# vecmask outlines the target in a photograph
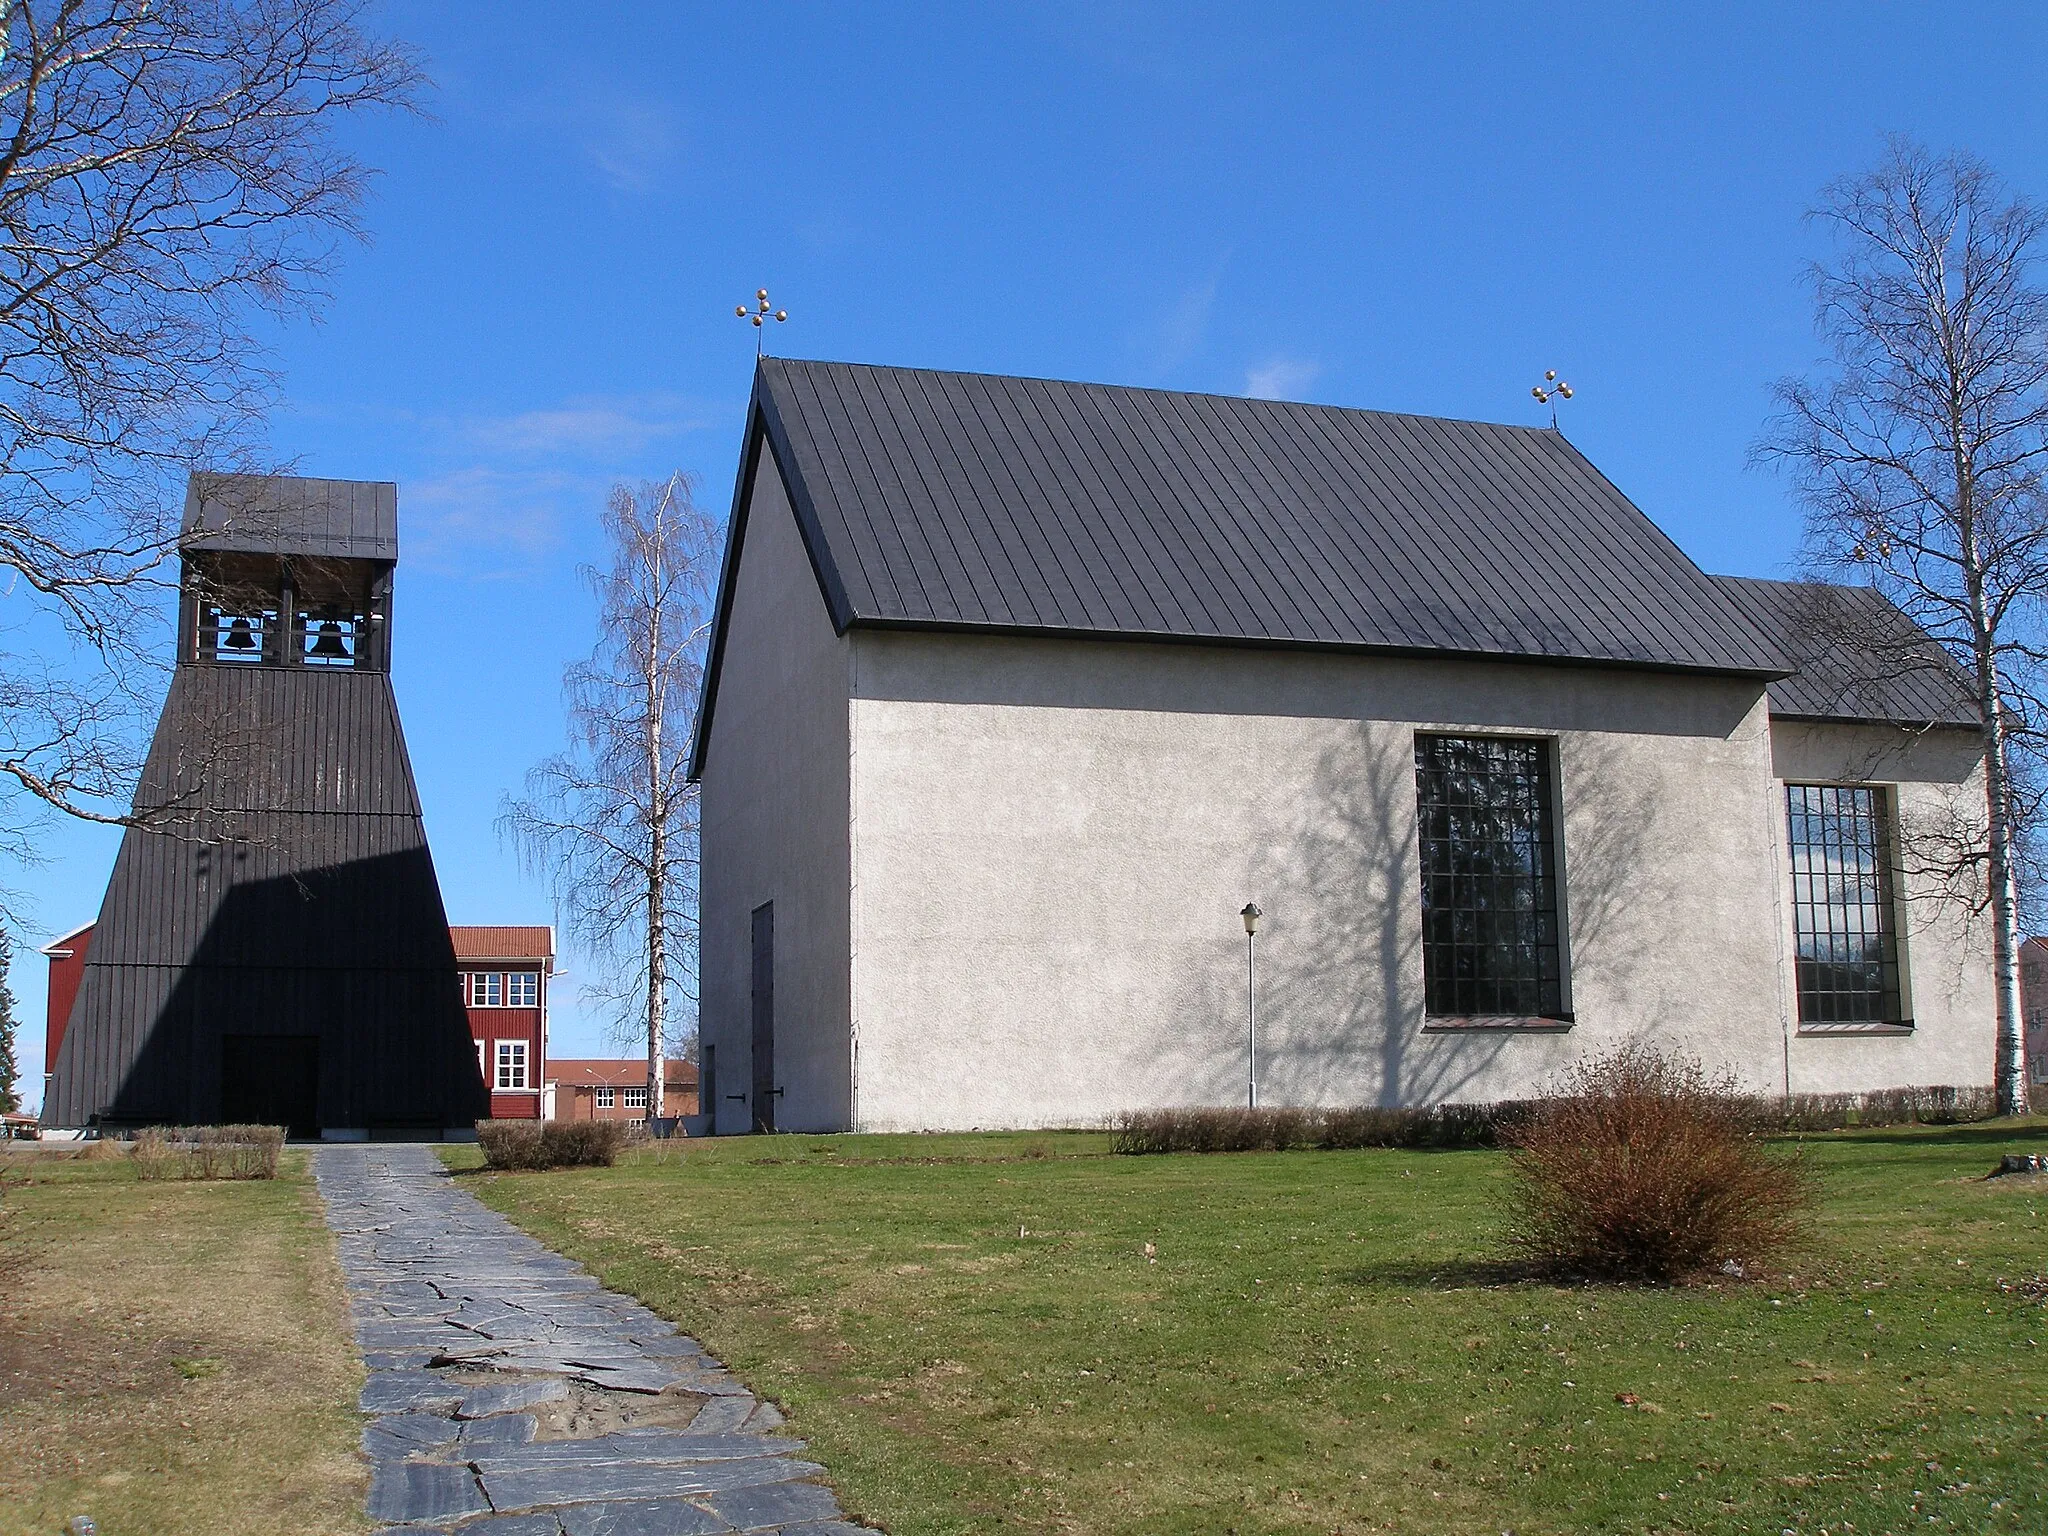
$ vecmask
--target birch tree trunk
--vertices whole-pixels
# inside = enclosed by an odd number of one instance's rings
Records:
[[[613,557],[608,568],[583,572],[598,602],[598,640],[590,658],[569,668],[564,680],[569,746],[529,773],[526,796],[505,801],[498,824],[517,844],[528,868],[547,877],[571,933],[596,961],[601,980],[586,985],[645,1054],[649,1118],[661,1117],[673,1005],[695,1001],[698,795],[687,779],[688,727],[697,706],[719,551],[719,528],[695,506],[690,480],[679,472],[663,483],[615,487],[604,517]]]
[[[1812,269],[1819,331],[1834,356],[1830,372],[1778,384],[1779,416],[1758,452],[1791,468],[1807,506],[1807,561],[1818,573],[1872,585],[1942,643],[1965,676],[1981,725],[1985,797],[1980,821],[1946,829],[1913,851],[1914,863],[1973,913],[1989,913],[1996,1019],[1993,1078],[1999,1111],[2018,1115],[2028,1108],[2018,956],[2039,801],[2018,791],[2042,764],[2043,621],[2048,581],[2048,299],[2032,280],[2045,220],[2040,208],[2007,192],[1985,164],[1965,154],[1936,155],[1896,139],[1875,171],[1832,184],[1814,216],[1838,238],[1834,258]]]

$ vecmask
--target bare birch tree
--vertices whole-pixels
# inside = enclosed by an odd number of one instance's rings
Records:
[[[1838,237],[1835,257],[1812,270],[1819,330],[1832,352],[1832,367],[1818,377],[1780,382],[1778,416],[1759,453],[1790,468],[1807,507],[1807,558],[1817,573],[1872,585],[1939,640],[1966,672],[1981,722],[1986,784],[1982,817],[1943,832],[1971,902],[1992,912],[1997,1018],[1996,1086],[2002,1113],[2025,1113],[2027,1103],[2018,976],[2020,870],[2045,724],[2039,691],[2048,564],[2048,298],[2033,280],[2045,216],[2038,206],[2008,192],[1985,164],[1966,154],[1933,155],[1913,143],[1894,139],[1876,170],[1831,184],[1816,215]]]
[[[546,877],[571,932],[595,955],[610,963],[611,999],[639,1019],[646,1050],[650,1117],[662,1113],[662,1076],[671,1004],[694,999],[697,955],[698,794],[687,778],[690,727],[697,710],[719,552],[718,526],[695,505],[692,480],[679,471],[665,482],[613,488],[603,521],[613,556],[608,570],[582,570],[598,604],[599,639],[589,659],[572,665],[563,677],[569,746],[532,769],[523,798],[506,797],[498,825],[514,839],[529,870]]]
[[[253,322],[315,310],[341,247],[358,235],[368,171],[333,142],[339,121],[360,107],[412,107],[423,80],[415,56],[360,26],[365,0],[0,0],[0,568],[9,596],[0,645],[0,775],[16,813],[0,816],[0,839],[24,852],[23,807],[49,808],[95,820],[131,822],[125,803],[159,658],[148,644],[162,589],[170,584],[183,476],[190,467],[246,467],[276,382]]]

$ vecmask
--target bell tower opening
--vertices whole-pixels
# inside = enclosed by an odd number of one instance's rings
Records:
[[[387,671],[392,562],[321,555],[295,555],[188,546],[184,559],[181,660],[204,664],[290,666]]]

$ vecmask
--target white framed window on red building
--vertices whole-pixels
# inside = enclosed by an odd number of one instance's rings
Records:
[[[595,1092],[595,1099],[596,1107],[604,1109],[610,1109],[615,1107],[615,1089],[610,1086],[599,1086]]]
[[[463,996],[466,1005],[473,1008],[537,1008],[539,1004],[539,973],[535,971],[478,971],[462,973]]]
[[[525,1090],[528,1086],[527,1042],[522,1040],[499,1040],[495,1044],[496,1073],[494,1087],[498,1090]]]
[[[648,1104],[648,1089],[644,1086],[623,1088],[623,1107],[632,1110],[646,1111]]]

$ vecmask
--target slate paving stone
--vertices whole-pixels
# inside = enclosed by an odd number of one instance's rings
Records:
[[[601,1502],[565,1508],[558,1513],[566,1536],[722,1536],[735,1528],[727,1521],[694,1504],[678,1500]]]
[[[636,1366],[606,1367],[583,1367],[574,1372],[579,1379],[607,1391],[620,1391],[646,1395],[658,1395],[670,1388],[684,1383],[686,1378],[681,1373],[650,1364]]]
[[[466,1467],[414,1462],[385,1462],[374,1467],[367,1507],[370,1518],[407,1523],[445,1519],[491,1510],[479,1486],[477,1479]]]
[[[790,1455],[807,1448],[804,1441],[792,1438],[737,1434],[710,1435],[649,1429],[621,1431],[594,1439],[538,1441],[513,1449],[483,1453],[493,1470],[593,1463],[610,1460],[624,1462],[691,1462],[736,1460],[767,1455]]]
[[[837,1519],[842,1514],[831,1491],[814,1483],[792,1482],[777,1485],[756,1487],[718,1494],[700,1501],[738,1530],[757,1530],[786,1525]]]
[[[537,1432],[537,1422],[531,1414],[505,1414],[499,1416],[474,1420],[462,1424],[459,1442],[465,1455],[480,1446],[502,1447],[522,1445],[532,1442]]]
[[[456,1437],[458,1426],[443,1416],[423,1413],[396,1413],[380,1417],[372,1428],[416,1446],[433,1446],[447,1443]]]
[[[477,1419],[568,1399],[571,1395],[568,1383],[558,1378],[540,1380],[509,1382],[476,1387],[464,1394],[455,1410],[456,1418]]]
[[[733,1396],[714,1398],[707,1402],[692,1420],[690,1426],[692,1433],[702,1435],[712,1435],[740,1429],[752,1415],[758,1406],[756,1400],[749,1396]]]
[[[314,1166],[342,1262],[351,1323],[371,1374],[361,1395],[364,1412],[376,1415],[361,1437],[372,1471],[370,1513],[394,1536],[715,1536],[741,1529],[838,1536],[864,1529],[845,1521],[830,1490],[813,1481],[824,1469],[797,1456],[805,1442],[773,1433],[783,1418],[689,1339],[636,1300],[605,1291],[586,1270],[518,1231],[456,1186],[427,1147],[323,1148]],[[610,1392],[639,1403],[667,1390],[702,1398],[691,1426],[648,1424],[574,1438],[543,1440],[535,1409],[582,1392],[591,1406]]]
[[[464,1524],[458,1528],[459,1536],[561,1536],[561,1524],[553,1512],[535,1512],[523,1514],[492,1516]]]
[[[790,1458],[768,1457],[697,1463],[601,1461],[579,1465],[496,1468],[490,1458],[477,1459],[479,1477],[493,1507],[508,1510],[619,1498],[702,1495],[818,1476],[825,1469],[814,1463]],[[830,1500],[830,1491],[819,1489]]]
[[[465,1385],[425,1370],[371,1371],[359,1398],[360,1411],[376,1414],[404,1413],[435,1408],[452,1408],[464,1395]]]

